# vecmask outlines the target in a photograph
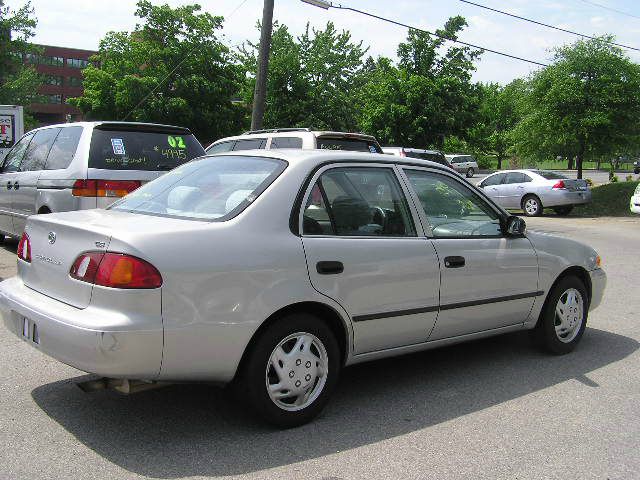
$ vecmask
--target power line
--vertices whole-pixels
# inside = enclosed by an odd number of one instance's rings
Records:
[[[605,9],[623,15],[638,19],[640,19],[640,16],[633,14],[627,12],[603,5],[599,3],[588,0],[581,0],[585,3]]]
[[[508,16],[521,20],[552,29],[560,31],[578,36],[595,40],[597,37],[580,33],[534,20],[513,14],[477,3],[467,0],[458,0],[461,2]],[[632,50],[640,51],[640,48],[633,47],[613,42],[607,41],[605,43]]]
[[[173,74],[191,55],[201,45],[195,45],[182,59],[159,83],[151,90],[148,93],[140,102],[123,117],[122,121],[124,121],[153,94],[159,88],[170,78]],[[226,18],[224,19],[227,20],[233,16],[248,0],[242,0]]]
[[[509,58],[545,67],[550,65],[536,61],[513,55],[503,52],[472,44],[458,40],[436,33],[425,30],[371,13],[354,8],[340,5],[333,5],[332,3],[331,8],[353,11],[354,12],[393,24],[435,36],[444,40],[456,43],[485,51]]]

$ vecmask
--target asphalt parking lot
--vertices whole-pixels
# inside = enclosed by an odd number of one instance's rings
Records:
[[[591,314],[583,341],[570,356],[550,357],[532,347],[525,332],[347,368],[332,402],[319,419],[307,426],[287,431],[275,431],[258,423],[217,388],[204,385],[177,385],[127,396],[109,392],[84,393],[74,384],[87,375],[44,356],[0,327],[0,479],[91,478],[108,479],[209,477],[307,479],[325,480],[387,478],[409,479],[480,478],[521,479],[639,479],[640,465],[640,324],[639,266],[640,218],[590,219],[549,217],[526,219],[530,228],[585,241],[600,252],[609,280],[603,304]],[[15,274],[15,241],[0,246],[0,278]]]

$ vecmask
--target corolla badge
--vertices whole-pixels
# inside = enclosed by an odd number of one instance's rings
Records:
[[[50,244],[54,244],[56,241],[56,233],[52,231],[51,230],[48,234],[48,240]]]

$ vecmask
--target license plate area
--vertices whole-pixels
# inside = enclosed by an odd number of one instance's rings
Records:
[[[22,317],[21,321],[22,337],[25,340],[31,343],[38,345],[40,344],[40,337],[38,328],[37,324],[26,317]]]

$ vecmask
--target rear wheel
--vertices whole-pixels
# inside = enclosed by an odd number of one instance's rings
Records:
[[[567,276],[559,281],[550,293],[542,312],[537,326],[534,332],[539,344],[544,348],[552,353],[560,355],[571,352],[580,340],[586,327],[589,303],[585,287],[581,280],[573,276]]]
[[[469,178],[473,177],[474,173],[475,173],[473,168],[468,168],[467,173],[466,171],[466,176]]]
[[[573,209],[573,208],[572,204],[568,206],[554,207],[553,209],[557,215],[565,216],[570,214],[570,213]]]
[[[338,343],[332,331],[321,319],[309,314],[292,314],[278,320],[265,331],[257,340],[244,363],[238,379],[237,394],[266,421],[281,428],[288,428],[298,426],[308,422],[319,414],[328,401],[337,381],[341,364]]]
[[[522,200],[521,206],[523,211],[526,216],[538,216],[542,214],[543,208],[542,204],[540,200],[537,196],[533,195],[526,195]]]

